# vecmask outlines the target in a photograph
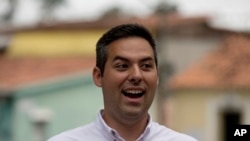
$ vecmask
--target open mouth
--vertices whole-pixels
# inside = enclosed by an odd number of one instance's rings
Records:
[[[122,90],[122,94],[127,97],[132,98],[138,98],[143,96],[145,92],[144,90],[138,89],[131,89],[127,90]]]

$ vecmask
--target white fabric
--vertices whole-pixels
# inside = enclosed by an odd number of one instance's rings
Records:
[[[118,133],[113,129],[108,126],[104,121],[102,117],[102,111],[100,111],[95,121],[89,124],[67,131],[61,133],[49,139],[48,141],[125,141],[121,136],[120,138],[119,133]],[[159,124],[158,123],[154,122],[150,119],[148,124],[144,132],[136,141],[197,141],[197,140],[187,135],[179,133]]]

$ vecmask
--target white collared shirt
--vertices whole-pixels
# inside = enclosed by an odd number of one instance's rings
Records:
[[[100,111],[95,121],[91,123],[84,126],[83,126],[63,132],[49,139],[48,141],[125,141],[119,134],[116,130],[109,127],[105,122],[102,117],[102,111]],[[144,131],[136,141],[197,141],[197,140],[187,135],[179,133],[157,123],[152,121],[150,117],[149,123]]]

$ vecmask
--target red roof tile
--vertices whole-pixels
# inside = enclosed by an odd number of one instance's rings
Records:
[[[6,89],[8,90],[24,84],[42,80],[47,79],[52,77],[56,77],[74,73],[83,72],[92,69],[95,65],[95,58],[91,57],[87,58],[81,57],[56,58],[7,58],[1,57],[0,60],[0,89]]]
[[[213,89],[244,88],[250,88],[250,37],[242,35],[232,35],[224,40],[224,41],[218,48],[218,49],[204,57],[201,61],[194,65],[184,72],[180,74],[176,75],[168,82],[167,86],[171,89],[191,89],[204,88]]]

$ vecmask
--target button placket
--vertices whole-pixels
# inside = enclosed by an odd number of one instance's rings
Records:
[[[118,134],[115,130],[111,130],[110,133],[112,136],[114,141],[125,141],[121,136],[120,138],[119,132]]]
[[[117,141],[117,139],[116,132],[113,130],[111,130],[111,133],[114,139],[113,141]]]
[[[116,135],[115,131],[112,130],[111,133],[115,138],[116,136]]]

